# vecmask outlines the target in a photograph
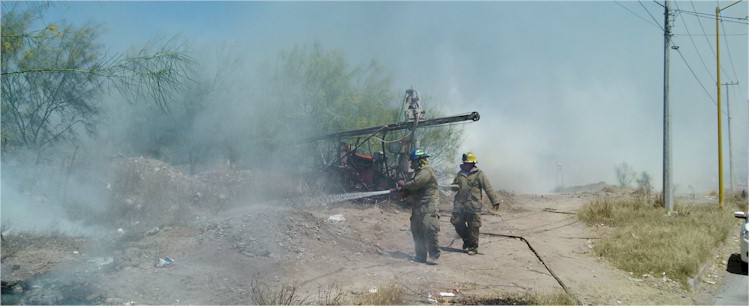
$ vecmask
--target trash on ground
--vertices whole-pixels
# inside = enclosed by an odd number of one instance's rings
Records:
[[[329,220],[335,222],[340,222],[345,220],[344,216],[341,214],[337,214],[329,217]]]
[[[155,227],[145,233],[146,236],[149,236],[157,234],[160,230],[160,228],[159,227]]]
[[[156,262],[155,267],[165,267],[170,265],[174,263],[174,260],[168,257],[159,257]]]
[[[450,292],[441,292],[438,294],[442,297],[454,297],[455,295],[454,293]]]
[[[98,270],[99,269],[103,269],[102,268],[114,263],[114,261],[113,257],[109,256],[110,257],[97,257],[89,259],[88,258],[88,262],[96,266]]]

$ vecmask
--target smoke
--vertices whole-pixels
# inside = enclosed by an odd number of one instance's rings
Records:
[[[97,152],[106,160],[118,154],[129,156],[160,143],[162,151],[150,153],[164,161],[184,167],[186,173],[198,173],[229,163],[248,169],[297,171],[313,151],[284,155],[287,142],[303,135],[316,135],[314,123],[288,119],[290,114],[307,111],[284,105],[310,97],[291,80],[283,80],[274,88],[268,78],[277,63],[279,51],[292,51],[296,45],[319,43],[323,49],[340,51],[353,66],[374,60],[381,64],[395,92],[414,87],[426,98],[425,109],[439,109],[447,115],[479,111],[481,120],[459,125],[465,135],[455,157],[440,157],[448,164],[459,164],[461,152],[475,151],[481,167],[497,189],[544,194],[559,185],[583,185],[603,181],[615,183],[615,165],[624,162],[652,176],[656,190],[661,190],[662,157],[663,37],[658,29],[610,2],[500,2],[480,3],[372,3],[368,2],[300,3],[233,2],[227,3],[127,3],[95,4],[108,30],[100,41],[113,50],[127,50],[151,37],[178,34],[188,38],[198,64],[193,78],[204,86],[180,98],[169,116],[151,108],[127,104],[115,97],[105,96],[107,116],[97,138],[80,151]],[[686,66],[677,50],[672,53],[673,179],[680,193],[691,187],[700,192],[716,189],[716,104],[712,100],[711,78],[704,73],[698,57],[687,50],[691,43],[678,35],[675,40],[693,71]],[[736,183],[747,183],[747,84],[747,36],[728,37],[739,86],[728,88],[732,105],[733,152]],[[3,215],[10,215],[13,199],[24,195],[7,182],[18,180],[3,161]],[[86,3],[70,3],[55,12],[70,20],[89,20],[91,15]],[[131,18],[124,12],[144,12],[134,32]],[[691,33],[700,33],[698,20],[684,19]],[[201,107],[197,112],[179,108],[185,101]],[[189,168],[191,157],[204,159],[194,170]],[[724,174],[728,177],[729,155],[724,150]],[[174,14],[173,4],[192,17]],[[702,55],[710,54],[707,46],[697,43]],[[174,128],[180,137],[161,137]],[[678,22],[676,32],[687,33],[683,25]],[[695,3],[698,11],[709,11],[700,3]],[[725,146],[729,144],[724,118]],[[703,87],[692,75],[698,73]],[[735,7],[746,10],[746,2]],[[453,174],[449,171],[443,177],[451,179]]]
[[[3,232],[30,232],[46,234],[66,234],[76,236],[96,236],[102,233],[101,225],[92,224],[86,217],[104,210],[106,185],[102,182],[97,182],[99,177],[91,174],[87,168],[75,170],[62,170],[54,166],[54,162],[67,162],[59,160],[53,162],[34,165],[23,159],[14,158],[8,155],[3,155],[3,160],[0,200],[2,204],[1,216]]]

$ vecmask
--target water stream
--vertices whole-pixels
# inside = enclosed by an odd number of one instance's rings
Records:
[[[335,203],[363,198],[376,196],[388,194],[392,191],[388,190],[384,190],[382,191],[354,192],[341,194],[326,195],[314,197],[306,197],[295,199],[289,200],[289,202],[295,205],[307,206],[308,205],[326,205]]]
[[[262,203],[258,203],[251,205],[234,208],[224,212],[222,215],[235,215],[248,213],[254,209],[265,207],[268,208],[281,208],[293,206],[298,207],[320,205],[326,205],[358,199],[383,195],[391,193],[391,190],[383,190],[381,191],[351,192],[350,193],[336,194],[308,197],[302,197],[290,199],[282,199],[269,201]],[[457,187],[456,185],[438,185],[443,190],[449,189]]]

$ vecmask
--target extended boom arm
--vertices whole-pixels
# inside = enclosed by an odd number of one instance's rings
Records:
[[[386,132],[410,129],[413,127],[413,121],[407,121],[409,122],[404,122],[378,126],[329,134],[305,139],[308,141],[314,141],[334,139],[355,136],[374,133],[377,132]],[[469,113],[420,121],[418,123],[419,127],[432,126],[464,121],[478,121],[480,117],[478,111]]]

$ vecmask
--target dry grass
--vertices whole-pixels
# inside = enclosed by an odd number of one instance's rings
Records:
[[[257,281],[253,281],[252,284],[251,299],[254,305],[266,305],[275,306],[286,305],[284,306],[293,305],[306,305],[308,299],[304,298],[300,298],[298,294],[298,288],[296,284],[282,284],[279,289],[272,288],[264,284]]]
[[[456,303],[463,305],[523,305],[546,306],[557,306],[580,305],[580,303],[574,298],[563,292],[546,293],[534,292],[526,292],[522,293],[511,293],[503,294],[493,297],[473,298],[466,298],[459,301]]]
[[[524,294],[528,297],[528,300],[532,303],[531,305],[553,306],[572,305],[580,305],[577,299],[563,292],[556,292],[551,294],[543,293],[528,293]]]
[[[338,283],[334,283],[327,286],[327,288],[319,287],[318,292],[318,297],[316,301],[315,305],[326,306],[331,306],[346,305],[346,297],[341,287]]]
[[[748,212],[748,196],[746,191],[738,191],[738,192],[727,194],[725,201],[727,203],[727,207],[734,209],[732,210]]]
[[[271,287],[256,280],[251,283],[251,300],[254,305],[270,305],[274,306],[303,305],[329,306],[346,305],[346,297],[342,289],[339,284],[335,283],[330,284],[325,287],[318,287],[317,298],[311,300],[309,296],[301,294],[303,289],[299,288],[296,284],[283,284],[278,287]]]
[[[12,256],[21,251],[26,250],[54,249],[61,250],[78,250],[83,243],[83,239],[72,236],[63,232],[36,233],[23,231],[25,232],[15,232],[2,236],[1,251],[3,257],[7,257]]]
[[[404,305],[405,301],[404,288],[396,284],[390,284],[376,289],[376,291],[365,291],[354,298],[351,305],[360,305],[371,306],[375,305],[379,306],[390,305]]]
[[[578,218],[589,225],[606,226],[597,230],[601,233],[601,239],[595,244],[593,249],[595,254],[605,258],[618,268],[628,272],[661,276],[664,272],[670,279],[679,281],[685,286],[688,279],[696,274],[700,266],[711,258],[721,243],[725,241],[730,230],[736,222],[730,205],[721,210],[718,206],[706,205],[674,205],[675,212],[669,216],[663,208],[644,205],[637,200],[624,198],[622,199],[602,199],[593,201],[578,210]]]

